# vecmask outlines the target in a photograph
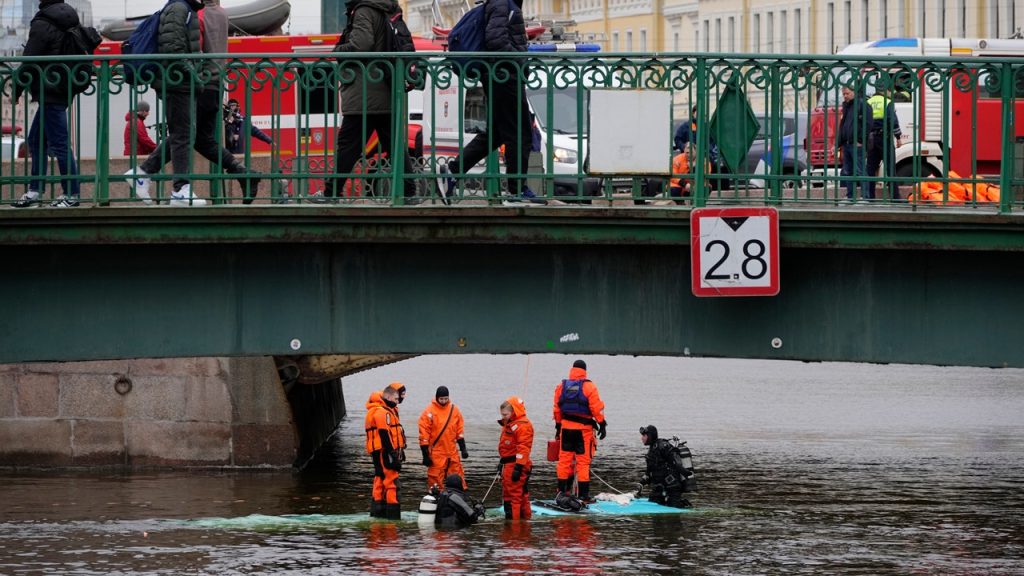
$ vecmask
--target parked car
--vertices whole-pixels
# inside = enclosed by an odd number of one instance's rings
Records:
[[[7,161],[28,158],[28,146],[25,140],[21,136],[22,132],[22,128],[18,126],[5,125],[0,128],[0,161]]]
[[[781,118],[782,136],[782,174],[802,175],[809,168],[809,161],[806,147],[807,143],[808,113],[784,112]],[[768,132],[770,128],[769,119],[764,116],[757,116],[759,129],[754,141],[748,151],[744,168],[744,173],[755,173],[760,162],[763,158],[767,166],[769,159],[766,155],[768,148]],[[794,188],[801,182],[797,179],[784,181],[784,188]]]

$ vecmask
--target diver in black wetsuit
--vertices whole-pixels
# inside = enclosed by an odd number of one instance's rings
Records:
[[[677,445],[667,440],[659,438],[657,429],[653,424],[639,429],[644,444],[650,448],[645,456],[646,471],[641,480],[641,486],[637,493],[637,497],[645,484],[650,486],[649,502],[680,508],[687,508],[691,506],[690,502],[682,497],[682,493],[693,489],[695,482],[689,449],[685,447],[685,442]]]
[[[469,526],[475,523],[484,516],[484,507],[466,494],[463,490],[463,478],[457,474],[451,474],[446,477],[444,489],[437,497],[437,506],[435,518],[435,526],[442,528],[459,528]]]

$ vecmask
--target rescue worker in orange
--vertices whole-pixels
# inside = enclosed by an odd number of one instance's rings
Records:
[[[404,456],[406,443],[404,430],[400,422],[397,407],[399,395],[397,386],[393,383],[382,391],[373,393],[367,402],[366,431],[366,450],[371,457],[374,468],[374,476],[370,516],[392,519],[400,519],[400,506],[399,495],[400,489],[399,474]]]
[[[432,487],[443,488],[446,477],[455,473],[464,479],[464,473],[460,458],[469,458],[464,437],[464,420],[460,410],[450,400],[448,387],[442,385],[436,389],[435,398],[422,412],[418,422],[419,432],[419,442],[423,457],[423,463],[427,468],[427,486],[428,492]],[[462,489],[468,488],[462,479]]]
[[[597,428],[597,438],[604,440],[607,425],[604,413],[604,404],[599,395],[596,385],[587,378],[586,363],[582,360],[575,360],[567,378],[555,388],[553,413],[556,427],[556,438],[560,439],[559,461],[556,468],[558,491],[568,493],[572,487],[572,476],[574,469],[579,488],[578,497],[586,503],[593,503],[590,494],[590,465],[596,445],[593,428]]]
[[[525,405],[520,398],[512,396],[500,405],[501,419],[497,422],[503,426],[498,448],[500,460],[499,468],[502,478],[502,495],[505,518],[511,520],[528,519],[532,517],[529,490],[529,480],[532,470],[531,454],[534,435],[534,430],[532,424],[526,415]]]

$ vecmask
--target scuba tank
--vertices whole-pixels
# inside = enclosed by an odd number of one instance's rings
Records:
[[[434,525],[437,508],[437,500],[432,494],[427,494],[422,499],[419,506],[417,521],[418,525],[422,526],[427,525],[433,526]]]
[[[680,441],[677,437],[673,437],[671,441],[674,447],[673,456],[677,468],[683,471],[683,492],[691,492],[696,490],[696,479],[692,459],[692,454],[685,441]]]

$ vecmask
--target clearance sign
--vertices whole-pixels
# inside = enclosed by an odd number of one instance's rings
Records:
[[[700,297],[733,296],[773,296],[779,294],[779,250],[778,211],[773,208],[702,208],[691,211],[691,270],[693,295]]]

